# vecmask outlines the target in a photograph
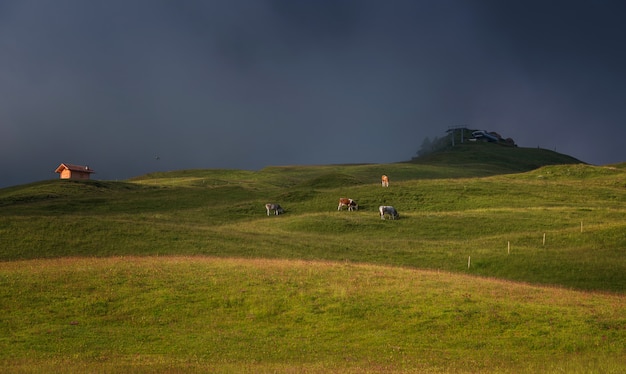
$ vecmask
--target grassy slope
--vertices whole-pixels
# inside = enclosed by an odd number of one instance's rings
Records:
[[[546,288],[456,274],[369,265],[279,260],[245,260],[186,257],[112,257],[101,259],[71,259],[35,260],[0,263],[0,272],[4,285],[0,290],[3,309],[0,340],[0,359],[4,372],[248,372],[252,373],[275,372],[405,372],[590,373],[621,373],[626,365],[624,360],[626,300],[621,296]]]
[[[418,158],[412,160],[413,163],[435,165],[462,165],[472,168],[483,168],[488,171],[501,173],[520,172],[532,170],[543,166],[550,165],[578,164],[583,162],[570,156],[558,153],[550,150],[538,148],[530,148],[510,147],[492,143],[475,143],[467,142],[447,149]]]
[[[0,258],[7,260],[79,256],[142,255],[206,255],[228,257],[259,257],[362,262],[466,272],[468,256],[475,258],[471,273],[515,280],[621,292],[626,291],[626,284],[620,275],[626,273],[622,259],[624,246],[624,172],[620,169],[583,165],[549,166],[523,174],[510,174],[480,178],[420,179],[423,165],[400,163],[388,165],[330,166],[271,168],[258,172],[226,171],[190,171],[150,176],[131,183],[51,181],[5,190],[1,196],[0,237],[5,244],[0,250]],[[391,204],[398,208],[403,219],[396,222],[384,222],[378,219],[376,209],[379,204]],[[336,211],[336,201],[341,195],[357,199],[362,209],[351,214]],[[277,201],[287,209],[287,215],[267,218],[263,206],[266,201]],[[392,186],[385,190],[376,183],[382,169],[392,176]]]
[[[64,368],[69,362],[89,371],[210,369],[214,371],[331,371],[476,371],[519,372],[523,371],[618,372],[626,366],[621,359],[626,341],[625,301],[626,281],[626,176],[624,164],[601,168],[577,163],[549,166],[530,171],[541,150],[498,147],[506,152],[519,151],[519,163],[497,161],[498,148],[473,148],[490,156],[469,158],[466,147],[458,150],[466,164],[447,153],[445,167],[423,161],[396,164],[272,167],[256,172],[232,170],[194,170],[153,174],[127,182],[92,182],[48,181],[0,190],[0,281],[0,301],[3,311],[0,362],[19,371],[34,367]],[[397,221],[380,221],[375,210],[380,203],[395,204],[403,218]],[[336,199],[341,196],[354,197],[361,205],[359,212],[336,212]],[[618,294],[587,293],[501,282],[497,278]],[[288,214],[267,218],[262,204],[268,201],[281,202]],[[391,187],[382,190],[377,181],[383,172],[391,176]],[[180,255],[249,258],[245,260],[208,260]],[[297,260],[288,262],[262,261],[258,258]],[[168,255],[168,259],[134,257]],[[352,263],[366,263],[386,266],[357,266]],[[437,272],[420,272],[409,268],[431,269]]]

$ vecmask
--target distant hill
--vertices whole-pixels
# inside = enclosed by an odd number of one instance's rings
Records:
[[[570,156],[546,149],[504,146],[500,144],[488,142],[464,142],[418,157],[413,158],[410,162],[415,164],[456,166],[463,165],[474,168],[481,167],[498,169],[501,173],[514,172],[521,172],[533,170],[543,166],[552,165],[577,164],[587,164],[582,161]]]

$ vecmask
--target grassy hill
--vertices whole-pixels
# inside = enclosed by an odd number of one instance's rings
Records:
[[[552,165],[580,164],[584,162],[570,156],[546,149],[505,146],[497,143],[483,142],[467,142],[443,148],[439,151],[420,157],[414,158],[411,162],[424,165],[461,165],[479,170],[488,170],[492,173],[505,173],[529,171],[543,166]]]
[[[470,144],[427,158],[392,164],[269,167],[259,171],[225,170],[185,170],[141,176],[125,182],[51,180],[0,190],[0,349],[0,364],[10,372],[54,371],[89,372],[179,372],[184,371],[255,372],[622,372],[626,367],[626,169],[625,164],[598,167],[546,150]],[[381,220],[376,210],[380,204],[394,205],[400,212],[400,220]],[[337,198],[346,196],[358,201],[360,208],[357,212],[337,211]],[[267,217],[263,204],[277,201],[287,210],[284,215]],[[390,175],[390,188],[381,188],[379,180],[382,173]]]

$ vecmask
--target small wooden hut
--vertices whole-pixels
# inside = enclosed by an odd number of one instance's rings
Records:
[[[60,174],[60,179],[71,179],[86,180],[90,179],[91,172],[94,173],[94,170],[86,166],[62,163],[56,168],[55,172]]]

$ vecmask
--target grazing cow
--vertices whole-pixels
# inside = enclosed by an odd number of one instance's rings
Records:
[[[270,212],[273,211],[275,215],[283,214],[284,213],[284,209],[278,204],[273,204],[269,203],[265,205],[265,206],[267,213],[268,216],[270,216]]]
[[[389,185],[389,179],[387,175],[382,175],[381,179],[382,183],[382,187],[388,187]]]
[[[342,207],[345,206],[347,207],[348,211],[358,210],[358,205],[354,200],[347,198],[340,198],[339,201],[338,210],[341,210]]]
[[[394,219],[399,218],[399,214],[393,206],[379,206],[379,211],[381,218],[381,219],[385,219],[385,214],[388,214],[393,221]]]

